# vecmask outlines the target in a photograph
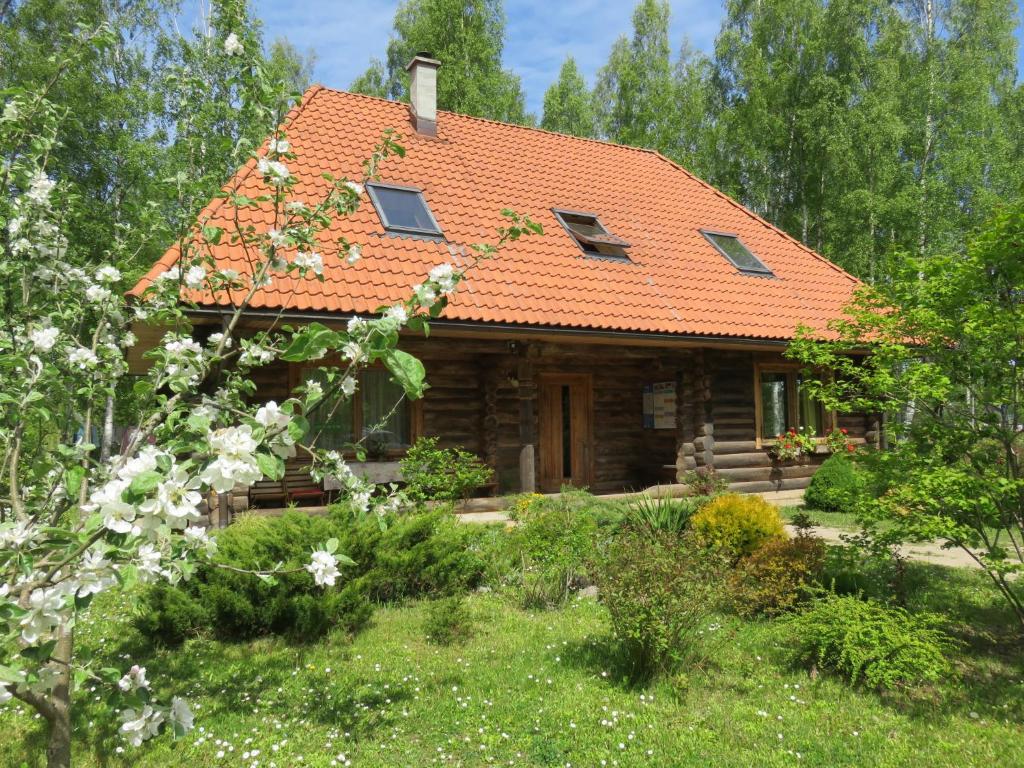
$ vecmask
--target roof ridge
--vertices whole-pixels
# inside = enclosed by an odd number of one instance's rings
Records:
[[[652,149],[643,149],[642,151],[648,152],[656,156],[729,203],[738,208],[752,218],[790,241],[809,254],[857,284],[863,282],[857,278],[782,229],[762,217],[757,213],[663,154],[659,151]]]
[[[439,109],[437,114],[444,114],[476,121],[560,137],[581,142],[598,144],[627,150],[635,152],[649,152],[654,151],[649,149],[596,138],[582,137],[550,130],[539,127],[506,122],[462,113]],[[408,106],[405,102],[395,101],[387,98],[375,96],[324,86],[319,86],[324,90],[341,95],[357,97],[390,104]]]

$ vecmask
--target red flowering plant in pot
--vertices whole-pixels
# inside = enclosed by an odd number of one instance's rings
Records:
[[[768,453],[774,460],[779,462],[794,461],[804,455],[813,453],[815,449],[815,443],[814,436],[808,428],[798,429],[792,427],[778,436],[775,443],[768,448]]]
[[[826,445],[831,453],[854,453],[855,447],[850,441],[847,428],[834,428],[825,438]]]

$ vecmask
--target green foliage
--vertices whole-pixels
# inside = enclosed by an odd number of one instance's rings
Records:
[[[727,490],[729,485],[727,479],[721,476],[713,466],[703,465],[694,470],[686,472],[682,478],[682,483],[688,486],[695,496],[704,497],[714,496]]]
[[[547,130],[588,138],[595,136],[596,122],[591,95],[573,57],[568,56],[562,64],[557,81],[551,85],[545,94],[541,127]]]
[[[795,646],[794,657],[799,662],[835,671],[854,685],[861,682],[874,689],[889,690],[906,690],[925,683],[938,683],[949,674],[951,666],[946,654],[954,648],[954,641],[939,629],[941,618],[932,614],[911,614],[900,608],[887,607],[880,603],[851,596],[831,595],[817,601],[807,612],[796,615],[787,621]]]
[[[729,579],[729,589],[733,610],[741,616],[775,616],[791,610],[810,595],[810,587],[821,582],[826,551],[824,543],[816,537],[799,536],[792,539],[770,541],[739,562]]]
[[[476,489],[490,482],[494,471],[473,454],[458,448],[437,448],[437,437],[421,437],[410,447],[400,463],[407,496],[414,501],[454,501],[466,498]]]
[[[894,546],[901,542],[939,539],[981,555],[981,562],[1024,626],[1024,592],[1012,573],[1024,573],[1024,556],[1018,544],[1024,539],[1024,409],[1024,386],[1019,363],[1024,357],[1024,336],[1020,333],[1024,284],[1024,263],[1019,254],[1024,237],[1024,202],[1001,210],[968,244],[967,251],[907,260],[899,276],[882,290],[863,290],[835,326],[836,338],[824,342],[805,330],[786,354],[815,369],[836,371],[835,377],[807,384],[828,409],[888,413],[890,449],[869,457],[874,499],[867,499],[858,510],[869,537],[879,546]],[[871,354],[851,358],[853,350]]]
[[[353,84],[360,92],[400,100],[408,100],[408,77],[405,67],[417,53],[426,51],[443,63],[438,71],[437,88],[438,109],[519,124],[533,122],[525,110],[525,100],[520,78],[502,67],[506,19],[501,0],[404,0],[397,9],[394,18],[394,31],[387,47],[386,64],[374,60],[367,72]]]
[[[144,592],[136,622],[138,629],[157,642],[176,644],[189,636],[205,631],[221,639],[241,640],[274,633],[298,640],[314,640],[335,627],[352,633],[363,627],[373,612],[363,586],[344,578],[338,586],[327,588],[315,586],[311,575],[302,568],[314,547],[333,536],[336,529],[328,519],[288,511],[279,518],[245,516],[217,536],[219,550],[216,561],[227,568],[201,564],[191,579],[176,586],[157,585]],[[272,567],[279,562],[285,571],[270,580],[229,568]]]
[[[670,672],[685,663],[697,661],[701,655],[701,635],[710,629],[711,619],[721,602],[725,560],[719,553],[708,549],[691,537],[667,533],[650,534],[627,530],[611,541],[597,568],[599,599],[608,609],[616,638],[621,642],[632,678],[642,679],[658,673]]]
[[[784,540],[786,536],[782,521],[777,508],[759,496],[734,494],[725,494],[713,499],[699,510],[691,519],[692,528],[704,541],[732,552],[737,557],[749,555],[770,541]]]
[[[373,519],[353,521],[346,510],[337,512],[332,516],[338,527],[339,550],[347,553],[357,564],[357,582],[371,599],[378,602],[388,602],[427,596],[452,595],[480,585],[487,566],[485,549],[482,543],[490,534],[486,527],[461,524],[447,510],[435,510],[427,513],[406,515],[390,518],[384,531]]]
[[[627,522],[635,528],[654,533],[670,533],[681,534],[689,528],[691,517],[711,499],[704,496],[696,496],[677,498],[644,495],[630,502],[627,508]]]
[[[804,501],[809,507],[826,512],[839,512],[848,513],[853,512],[866,490],[866,479],[853,461],[846,454],[833,454],[817,470],[805,492]]]
[[[429,641],[439,645],[449,645],[463,642],[471,636],[473,629],[473,619],[462,594],[439,599],[429,604],[424,620],[423,629]]]
[[[600,538],[603,522],[614,523],[621,519],[614,508],[584,492],[565,488],[558,498],[542,497],[529,506],[528,511],[521,516],[519,525],[510,532],[512,547],[521,566],[521,582],[524,604],[530,607],[547,607],[562,604],[574,588],[585,585],[591,577],[590,568]]]
[[[175,587],[160,585],[146,591],[135,623],[142,633],[159,642],[176,644],[192,635],[207,633],[222,639],[237,640],[272,634],[309,642],[336,628],[352,633],[364,626],[372,614],[372,604],[418,597],[455,595],[480,583],[488,563],[482,542],[488,534],[487,528],[460,525],[443,511],[394,518],[384,531],[375,519],[354,519],[349,512],[339,510],[327,518],[290,511],[278,518],[245,516],[217,535],[219,550],[216,563],[238,569],[258,564],[267,569],[281,562],[284,572],[269,580],[204,563],[190,580]],[[302,569],[313,546],[332,539],[357,563],[343,571],[337,587],[315,587],[311,575]]]

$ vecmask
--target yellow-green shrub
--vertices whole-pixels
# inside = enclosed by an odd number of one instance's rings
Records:
[[[770,541],[783,540],[787,537],[777,508],[759,496],[745,496],[733,493],[719,496],[699,510],[691,520],[691,527],[706,543],[723,548],[740,557],[749,555]]]

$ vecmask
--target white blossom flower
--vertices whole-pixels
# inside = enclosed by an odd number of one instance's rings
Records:
[[[312,554],[310,563],[305,566],[305,569],[312,574],[315,583],[319,586],[333,586],[337,578],[340,574],[337,567],[337,560],[331,553],[324,550],[317,550]]]
[[[133,692],[142,689],[148,689],[149,685],[146,675],[146,668],[138,665],[133,665],[128,672],[118,681],[118,687],[125,692]]]
[[[268,433],[274,433],[270,443],[271,450],[278,456],[282,458],[289,458],[294,456],[296,452],[294,440],[287,430],[290,419],[289,415],[281,410],[277,403],[272,400],[257,410],[255,418],[258,423],[265,427]]]
[[[286,182],[290,174],[286,165],[279,161],[268,160],[265,158],[259,158],[257,165],[257,169],[264,178],[269,180],[274,186],[283,186]]]
[[[36,589],[30,593],[28,600],[27,612],[20,621],[21,631],[21,640],[28,645],[34,645],[43,637],[48,635],[61,621],[66,610],[65,589],[59,585],[53,587]]]
[[[151,582],[167,575],[167,571],[161,567],[163,555],[160,550],[150,543],[146,543],[141,546],[138,551],[138,557],[136,563],[139,577],[141,582]]]
[[[29,191],[25,194],[28,198],[37,204],[42,205],[46,203],[52,190],[55,186],[55,182],[46,175],[43,171],[39,170],[34,174],[30,183]]]
[[[271,244],[278,248],[286,247],[289,243],[289,239],[286,233],[280,231],[273,227],[272,229],[268,230],[267,234]]]
[[[108,300],[111,296],[111,292],[108,288],[98,285],[91,285],[86,289],[85,293],[87,300],[94,303],[100,303]]]
[[[341,382],[341,389],[345,396],[350,397],[354,394],[357,386],[357,379],[353,376],[346,376]]]
[[[229,56],[233,56],[242,54],[244,49],[242,44],[236,34],[232,32],[224,39],[224,52]]]
[[[369,327],[367,321],[361,317],[353,316],[347,321],[347,332],[351,335],[365,335],[365,333]]]
[[[349,246],[346,261],[350,266],[356,264],[361,258],[361,247],[357,244],[353,244]]]
[[[156,523],[166,523],[173,529],[183,529],[191,521],[197,521],[200,517],[199,506],[203,498],[199,490],[202,480],[197,476],[190,477],[188,472],[180,466],[175,466],[157,487],[155,496],[138,505],[141,513],[157,518]]]
[[[92,351],[83,347],[77,347],[70,352],[68,358],[71,364],[78,367],[83,370],[94,366],[98,363],[98,359]]]
[[[218,493],[227,493],[237,484],[248,486],[263,477],[254,456],[258,444],[252,436],[252,429],[247,425],[240,426],[223,428],[210,433],[208,440],[212,451],[217,454],[216,459],[205,467],[200,475],[203,481],[209,485]]]
[[[364,188],[361,184],[354,182],[350,181],[346,181],[344,185],[358,197],[361,197],[364,193]]]
[[[30,518],[24,518],[0,525],[0,545],[6,549],[19,549],[32,546],[39,531]]]
[[[123,493],[130,484],[131,480],[118,478],[109,481],[91,493],[88,502],[84,507],[85,511],[90,512],[96,511],[102,516],[104,527],[118,533],[127,533],[132,531],[137,513],[136,508],[131,504],[122,500]]]
[[[187,546],[196,551],[203,550],[209,556],[216,554],[217,548],[217,543],[215,538],[209,536],[208,530],[205,527],[197,525],[191,525],[184,530],[184,540]]]
[[[110,283],[114,283],[120,280],[123,274],[115,266],[109,265],[103,265],[97,271],[95,277],[99,282]]]
[[[293,261],[294,265],[301,269],[312,270],[315,274],[320,275],[323,273],[323,260],[321,254],[315,251],[307,252],[299,251]]]
[[[454,289],[457,282],[457,276],[452,265],[448,263],[444,263],[436,266],[429,271],[429,278],[437,284],[438,288],[442,293],[446,293],[450,292]]]
[[[184,281],[187,287],[193,289],[198,289],[202,288],[207,277],[205,269],[200,265],[193,265],[186,270],[184,277]]]
[[[81,561],[77,576],[76,594],[80,599],[106,590],[117,584],[117,580],[113,564],[106,557],[102,550],[94,546],[87,551]]]
[[[239,363],[243,365],[265,365],[274,360],[274,351],[256,344],[250,344],[244,348],[239,358]]]
[[[291,213],[304,213],[308,211],[306,203],[300,200],[294,200],[286,203],[286,210]]]
[[[171,703],[168,715],[168,719],[174,729],[183,733],[187,733],[193,729],[194,721],[193,714],[187,702],[183,699],[179,697],[173,697]]]
[[[343,347],[341,351],[343,357],[355,363],[359,363],[366,359],[367,355],[366,351],[356,341],[348,341]]]
[[[144,472],[156,470],[159,457],[168,455],[155,446],[151,445],[144,445],[136,455],[126,460],[116,473],[119,479],[129,482]]]
[[[169,268],[156,276],[156,280],[167,281],[172,281],[177,282],[181,276],[180,266],[176,265]]]
[[[269,143],[269,151],[274,154],[281,154],[289,152],[290,148],[290,144],[289,141],[283,138],[272,138]]]
[[[130,708],[125,710],[121,714],[123,722],[120,730],[134,747],[138,747],[146,740],[158,734],[160,727],[164,721],[163,714],[149,705],[145,705],[140,712]]]
[[[396,304],[387,309],[384,314],[385,318],[396,322],[400,325],[404,325],[408,320],[408,313],[405,306],[402,304]]]
[[[321,384],[319,381],[311,380],[306,382],[305,387],[305,392],[307,400],[312,403],[318,402],[323,396],[323,389]]]

